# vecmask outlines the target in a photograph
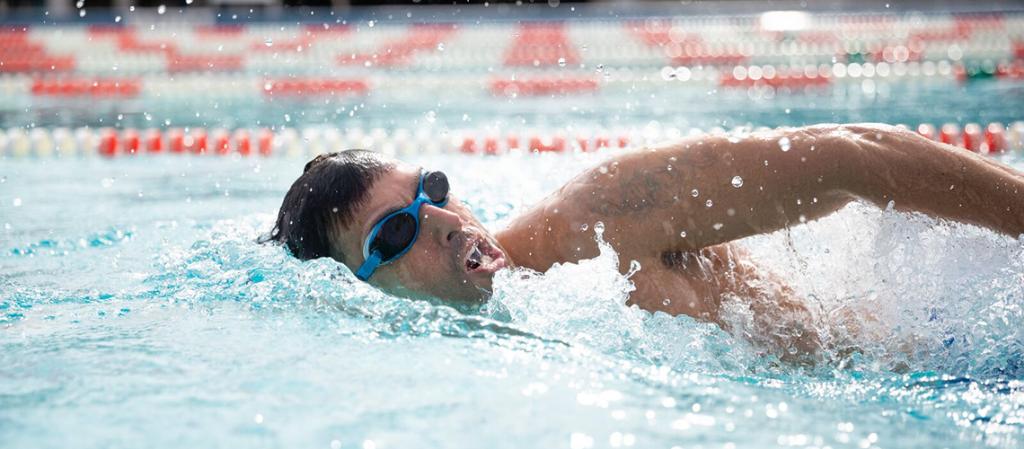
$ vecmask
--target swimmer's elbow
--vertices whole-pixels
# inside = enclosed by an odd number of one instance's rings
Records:
[[[931,142],[914,132],[901,127],[878,123],[838,124],[832,131],[834,145],[838,150],[835,155],[842,170],[841,190],[882,207],[886,205],[893,197],[893,192],[899,192],[921,179],[931,179],[922,166],[921,159],[931,151],[939,151],[938,147]]]

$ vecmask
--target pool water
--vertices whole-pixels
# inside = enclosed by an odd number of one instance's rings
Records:
[[[855,204],[821,221],[741,241],[763,265],[779,273],[825,314],[843,310],[873,313],[872,332],[858,340],[863,352],[847,365],[788,366],[762,356],[754,343],[689,318],[647,313],[624,305],[631,284],[618,270],[611,248],[595,259],[556,267],[544,275],[505,272],[498,281],[494,300],[483,310],[467,310],[386,296],[356,281],[348,270],[329,260],[297,262],[278,247],[255,244],[256,237],[269,229],[284,191],[302,167],[298,161],[232,158],[206,159],[170,156],[118,161],[64,159],[4,162],[0,188],[4,230],[0,274],[0,429],[5,447],[475,447],[1019,447],[1024,436],[1024,333],[1024,244],[975,227],[937,223],[929,219]],[[454,193],[465,199],[489,226],[495,226],[603,155],[568,154],[492,158],[434,155],[412,161],[450,172]]]

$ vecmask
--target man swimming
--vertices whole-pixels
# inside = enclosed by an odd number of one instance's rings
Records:
[[[370,151],[352,150],[318,156],[308,164],[286,195],[270,238],[285,245],[299,259],[331,257],[349,267],[357,277],[391,294],[466,302],[487,300],[495,272],[512,265],[543,272],[554,264],[595,257],[599,251],[592,234],[580,230],[602,221],[605,238],[617,252],[623,269],[634,259],[644,268],[630,278],[636,287],[628,301],[645,310],[687,315],[723,325],[720,313],[724,298],[752,298],[750,309],[765,322],[799,315],[805,306],[781,283],[749,261],[734,240],[821,218],[859,198],[878,205],[981,226],[1015,237],[1024,232],[1024,174],[986,157],[927,139],[898,127],[877,124],[823,125],[760,132],[742,136],[706,135],[619,154],[580,174],[496,233],[489,233],[452,191],[441,172],[418,168]],[[812,353],[817,342],[805,337],[814,330],[797,329],[791,342],[778,342]]]

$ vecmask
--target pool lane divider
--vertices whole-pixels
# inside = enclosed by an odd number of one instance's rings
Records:
[[[551,97],[592,94],[614,89],[632,89],[638,84],[662,83],[666,89],[672,87],[669,83],[681,82],[687,85],[716,86],[723,89],[772,89],[779,92],[816,91],[845,83],[878,82],[903,82],[920,80],[974,82],[985,80],[1008,82],[1024,82],[1024,61],[995,64],[954,64],[947,61],[918,63],[849,63],[794,65],[759,65],[724,67],[665,66],[658,70],[638,71],[625,67],[607,67],[602,74],[575,70],[450,78],[403,74],[352,76],[233,76],[213,73],[181,75],[172,80],[152,74],[119,76],[74,74],[0,74],[0,97],[62,98],[85,98],[103,101],[114,101],[138,98],[168,98],[197,95],[207,98],[277,98],[301,101],[316,101],[328,98],[365,96],[372,91],[388,92],[444,88],[499,97]],[[224,59],[225,64],[235,64]]]
[[[282,63],[267,55],[298,55],[317,72],[350,66],[421,69],[484,69],[499,64],[512,69],[572,67],[579,64],[644,67],[663,65],[718,67],[726,70],[739,65],[792,65],[806,63],[901,63],[947,60],[951,62],[990,61],[997,63],[1024,60],[1023,22],[1019,10],[993,13],[914,15],[898,15],[814,13],[803,29],[774,30],[752,16],[690,17],[650,17],[643,19],[530,20],[507,23],[373,24],[279,24],[195,25],[184,22],[155,25],[127,17],[122,23],[86,27],[71,25],[0,26],[0,72],[44,74],[93,72],[116,65],[120,73],[262,73]],[[987,76],[988,70],[972,71],[967,64],[966,76]]]
[[[453,132],[451,136],[440,137],[429,129],[396,129],[389,132],[378,128],[366,132],[360,129],[343,130],[333,127],[234,129],[124,129],[83,127],[78,129],[58,128],[14,128],[0,131],[0,158],[10,158],[99,156],[111,159],[144,155],[173,155],[265,157],[272,156],[306,158],[322,153],[352,148],[363,148],[399,156],[421,154],[460,153],[470,155],[499,155],[513,153],[558,153],[618,150],[676,139],[705,132],[694,128],[685,132],[677,128],[638,129],[597,129],[573,134],[556,130],[530,130],[503,133],[471,129]],[[986,124],[970,123],[963,125],[947,123],[939,127],[926,123],[910,128],[926,138],[983,154],[997,154],[1009,152],[1024,152],[1024,120],[1007,125],[995,122]],[[711,128],[708,133],[726,133],[724,128]],[[751,131],[737,129],[733,132]]]

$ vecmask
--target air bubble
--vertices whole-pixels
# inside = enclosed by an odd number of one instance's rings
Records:
[[[699,192],[698,189],[692,189],[691,192],[691,196],[695,198],[699,196]]]
[[[705,203],[706,207],[710,208],[713,206],[713,202],[711,199],[707,199]]]
[[[594,228],[595,233],[600,237],[603,233],[605,229],[603,222],[598,221],[600,222],[595,223]]]
[[[731,185],[735,188],[739,188],[742,187],[743,183],[743,179],[739,176],[734,176],[731,181]]]
[[[557,62],[560,67],[565,67],[566,65],[566,61],[564,57],[559,57],[561,58],[558,58]]]
[[[269,38],[269,37],[265,39],[264,44],[267,47],[271,47],[273,46],[273,42],[272,38]]]
[[[157,9],[157,13],[160,15],[163,15],[166,11],[166,6],[162,4],[160,5],[159,5]]]
[[[589,229],[589,225],[586,223],[585,223],[580,226],[580,231],[584,232],[588,230]]]
[[[687,234],[688,233],[684,230],[682,231],[680,231],[679,236],[682,238],[686,238]]]
[[[663,305],[667,306],[671,304],[671,299],[667,298],[665,298],[662,302]]]

